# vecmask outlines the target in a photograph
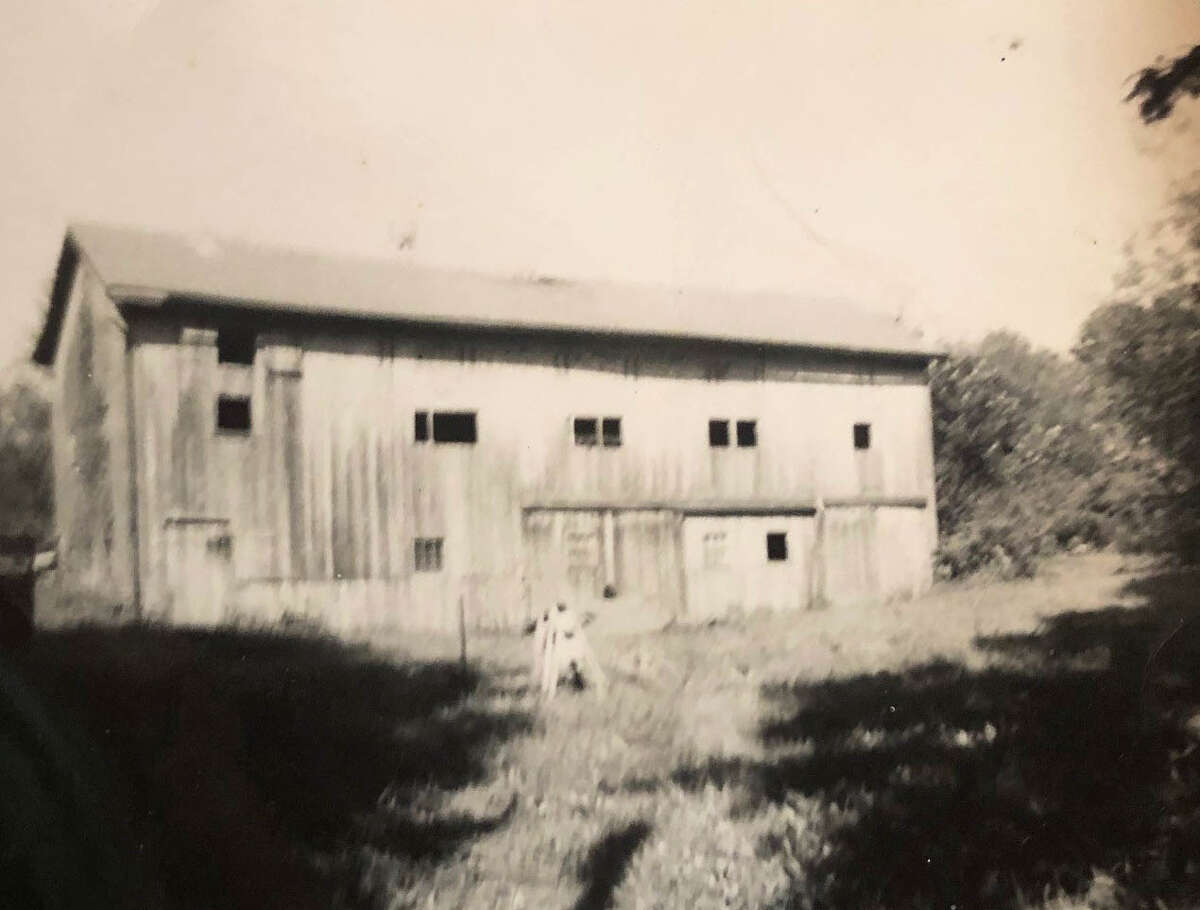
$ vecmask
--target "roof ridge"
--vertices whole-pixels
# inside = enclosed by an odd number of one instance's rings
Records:
[[[790,346],[853,353],[929,358],[942,354],[909,325],[842,296],[807,297],[769,288],[737,290],[691,285],[499,273],[345,253],[335,253],[223,236],[205,231],[169,231],[83,221],[68,227],[68,238],[94,267],[111,295],[125,288],[162,292],[143,296],[141,303],[151,305],[168,297],[219,301],[249,307],[287,309],[306,314],[425,322],[463,327],[576,332]],[[54,331],[48,318],[45,331]]]
[[[616,289],[624,288],[662,291],[682,295],[719,295],[737,298],[769,298],[805,304],[833,304],[851,306],[882,319],[890,318],[845,295],[834,294],[804,295],[781,288],[768,286],[731,288],[705,283],[676,284],[662,279],[621,278],[529,271],[502,272],[468,266],[398,261],[380,255],[340,251],[332,253],[314,246],[301,245],[291,246],[204,230],[157,229],[134,225],[107,223],[89,220],[69,223],[68,232],[97,230],[171,241],[193,248],[199,245],[211,245],[212,255],[224,248],[243,253],[256,253],[293,258],[314,258],[348,265],[377,266],[421,273],[431,273],[534,286],[595,286]]]

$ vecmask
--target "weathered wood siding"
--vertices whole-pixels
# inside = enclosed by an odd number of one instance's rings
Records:
[[[503,334],[330,330],[293,324],[260,325],[259,349],[252,367],[217,363],[215,320],[176,321],[164,313],[133,322],[143,599],[152,612],[171,613],[164,530],[171,519],[229,520],[235,581],[225,614],[247,613],[269,619],[285,611],[317,614],[335,626],[392,625],[455,627],[460,600],[472,625],[508,625],[524,617],[537,570],[538,534],[559,520],[553,509],[595,507],[593,522],[612,522],[598,537],[601,557],[661,610],[680,611],[684,581],[679,520],[673,504],[697,501],[787,501],[822,496],[927,497],[929,508],[906,510],[923,546],[931,540],[933,481],[928,388],[916,366],[877,373],[868,357],[854,363],[761,349]],[[416,410],[477,412],[477,444],[414,442],[413,415]],[[574,416],[621,417],[621,446],[576,446],[570,422]],[[253,428],[244,436],[215,430],[215,401],[221,393],[250,396]],[[710,448],[708,420],[757,420],[757,447]],[[442,571],[416,572],[412,545],[415,538],[444,538]],[[851,429],[858,421],[872,424],[872,449],[856,453]],[[928,553],[912,571],[927,578]],[[603,587],[594,574],[574,586]]]
[[[81,257],[74,268],[56,364],[52,419],[56,532],[58,536],[58,569],[55,582],[63,605],[78,596],[102,600],[118,609],[134,603],[132,500],[125,325],[90,265]]]
[[[766,609],[799,610],[812,605],[812,566],[815,524],[812,516],[779,515],[775,516],[690,516],[683,519],[685,562],[687,566],[687,616],[694,619],[714,618]],[[776,561],[767,560],[766,537],[769,533],[784,534],[788,558]]]

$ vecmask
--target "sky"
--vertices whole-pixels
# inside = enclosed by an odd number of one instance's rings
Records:
[[[1125,242],[1162,214],[1172,183],[1200,167],[1200,106],[1188,101],[1165,123],[1143,126],[1123,97],[1135,70],[1200,43],[1200,1],[1188,0],[860,0],[727,3],[713,0],[505,0],[338,0],[0,0],[5,37],[0,63],[0,283],[0,365],[28,356],[66,224],[83,220],[205,234],[312,250],[490,272],[793,293],[799,298],[836,296],[905,320],[935,341],[954,342],[1006,327],[1054,349],[1068,350],[1085,315],[1110,296]]]

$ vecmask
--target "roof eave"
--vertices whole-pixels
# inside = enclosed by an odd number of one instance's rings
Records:
[[[32,359],[35,363],[45,366],[53,365],[56,355],[69,296],[80,258],[79,245],[69,230],[64,238],[56,267],[54,280],[44,320],[33,350]]]
[[[435,326],[504,332],[564,333],[602,337],[631,338],[668,338],[681,341],[808,350],[845,356],[868,356],[930,361],[947,357],[946,352],[934,349],[911,349],[838,345],[813,341],[694,334],[686,332],[655,332],[599,326],[577,326],[533,321],[489,320],[415,313],[401,314],[361,309],[357,310],[288,302],[174,292],[165,289],[138,285],[112,285],[107,288],[109,296],[122,305],[158,308],[170,301],[220,307],[228,307],[291,314],[305,317]]]

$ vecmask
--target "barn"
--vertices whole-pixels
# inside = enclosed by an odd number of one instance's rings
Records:
[[[55,368],[53,422],[59,590],[107,598],[141,617],[186,625],[309,619],[336,630],[433,629],[513,627],[549,598],[567,598],[584,609],[622,611],[654,623],[705,619],[755,609],[798,610],[911,597],[929,587],[936,526],[928,364],[940,353],[895,321],[834,301],[545,279],[507,279],[378,261],[359,261],[86,223],[67,231],[34,360]]]

